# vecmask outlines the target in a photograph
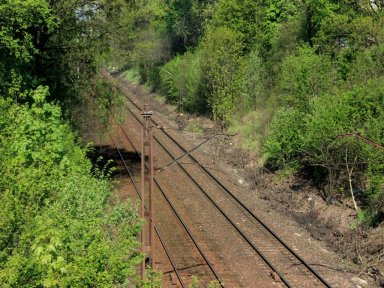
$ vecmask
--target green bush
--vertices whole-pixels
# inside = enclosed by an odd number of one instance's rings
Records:
[[[245,97],[242,103],[242,110],[244,111],[257,109],[265,105],[266,98],[265,83],[265,69],[264,64],[262,60],[257,51],[253,51],[246,57],[245,69],[245,73],[243,76],[243,85],[245,89]]]
[[[86,158],[86,151],[76,143],[76,138],[70,126],[63,121],[60,108],[45,101],[48,91],[46,87],[40,87],[36,90],[28,93],[33,103],[20,105],[0,97],[0,172],[1,176],[0,181],[0,287],[110,287],[131,284],[136,273],[136,266],[142,258],[136,250],[138,246],[136,238],[140,225],[134,206],[130,203],[118,204],[113,208],[109,208],[108,201],[110,197],[111,185],[106,177],[96,178],[91,175],[91,164]]]
[[[182,60],[181,56],[177,56],[166,64],[160,69],[160,93],[165,96],[170,103],[175,104],[179,104],[180,100],[180,87],[179,82],[181,81],[177,78],[180,78],[180,64]]]
[[[348,85],[353,86],[367,84],[370,80],[375,79],[383,75],[384,75],[384,44],[380,44],[382,45],[374,46],[357,54],[355,59],[351,65],[350,70],[347,81],[348,81]]]
[[[161,66],[168,61],[171,57],[168,50],[169,40],[166,35],[160,35],[155,32],[152,28],[148,28],[147,30],[141,31],[138,37],[138,41],[135,43],[135,47],[133,53],[133,63],[138,72],[140,76],[140,80],[145,83],[153,89],[158,89],[160,79],[159,75]]]
[[[283,97],[282,104],[299,109],[304,112],[309,108],[310,102],[313,98],[332,91],[337,83],[337,71],[333,68],[334,65],[329,57],[325,55],[317,55],[313,49],[307,46],[304,46],[299,49],[295,55],[291,55],[285,58],[282,64],[281,70],[279,78],[278,89]]]
[[[160,91],[162,95],[166,96],[169,101],[174,104],[177,104],[180,110],[185,110],[191,112],[204,112],[204,102],[200,96],[201,67],[199,53],[188,52],[181,56],[177,56],[160,69]]]
[[[265,126],[269,119],[266,115],[268,110],[259,111],[261,110],[257,110],[248,113],[239,119],[232,122],[230,128],[229,126],[228,132],[232,134],[237,134],[240,136],[241,142],[242,147],[249,150],[257,153],[261,155],[260,150],[261,144],[263,141],[263,130]]]
[[[208,29],[206,34],[202,41],[200,48],[202,63],[202,88],[204,92],[204,97],[207,101],[214,120],[219,120],[223,124],[227,124],[233,117],[239,102],[245,98],[245,90],[243,85],[246,65],[242,55],[243,51],[242,34],[238,32],[225,27]]]
[[[266,163],[273,168],[281,168],[287,165],[291,165],[296,166],[300,157],[302,154],[302,149],[305,127],[303,120],[305,114],[292,108],[282,108],[277,110],[269,126],[263,146],[263,150]]]
[[[384,190],[384,154],[382,150],[374,146],[351,133],[356,133],[377,143],[384,143],[384,90],[381,84],[383,80],[379,79],[360,87],[334,95],[322,95],[311,102],[307,113],[299,112],[291,108],[285,108],[278,110],[270,124],[266,139],[263,147],[267,160],[279,167],[290,166],[294,163],[299,163],[306,166],[323,167],[327,170],[323,180],[328,181],[329,189],[333,191],[349,191],[347,167],[353,168],[353,186],[355,190],[363,193],[362,198],[373,205],[367,205],[375,208],[373,214],[383,213],[383,206],[378,201],[382,201]]]
[[[338,136],[347,133],[357,133],[378,143],[384,143],[384,136],[382,132],[384,128],[384,88],[380,85],[382,79],[371,82],[367,85],[341,94],[337,97],[327,95],[318,99],[312,104],[313,112],[308,119],[305,148],[310,154],[314,162],[323,162],[328,161],[335,162],[340,162],[340,154],[344,155],[343,150],[348,149],[348,144],[351,148],[350,155],[356,155],[359,160],[367,163],[365,170],[366,170],[368,178],[366,183],[366,190],[379,192],[383,190],[384,177],[382,176],[383,166],[381,163],[384,159],[384,153],[379,149],[372,146],[358,138],[338,138]]]

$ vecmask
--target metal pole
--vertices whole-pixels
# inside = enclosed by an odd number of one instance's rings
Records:
[[[141,163],[141,207],[140,214],[142,219],[144,219],[145,215],[145,211],[144,207],[145,205],[144,200],[145,180],[145,143],[145,128],[143,128],[142,133],[142,141],[141,150],[142,154]],[[144,228],[143,226],[141,233],[140,237],[141,237],[141,251],[144,255],[145,253],[145,247]],[[144,259],[141,263],[141,278],[144,279],[145,275],[145,257]]]
[[[153,132],[151,128],[149,131],[149,167],[150,165],[149,174],[149,213],[150,223],[149,228],[149,232],[150,238],[149,236],[151,251],[150,255],[151,261],[151,266],[153,269],[155,264],[154,255],[154,212],[153,185],[154,174],[153,163],[153,142],[152,140]]]
[[[141,217],[146,219],[147,223],[146,227],[143,227],[141,240],[142,242],[142,251],[145,255],[145,260],[141,263],[142,274],[143,280],[145,276],[145,266],[147,262],[153,269],[154,265],[154,237],[153,204],[153,198],[152,194],[153,186],[153,162],[152,131],[149,124],[150,123],[150,119],[154,112],[148,110],[148,104],[145,104],[144,107],[143,112],[141,113],[144,119],[142,135],[142,156],[141,160],[142,190],[141,195],[142,199],[141,204]],[[149,205],[149,209],[145,212],[145,193],[148,193]],[[145,162],[148,158],[148,171],[145,170]],[[147,237],[144,235],[147,234]]]

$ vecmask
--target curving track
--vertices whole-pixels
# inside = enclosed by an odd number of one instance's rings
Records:
[[[202,165],[196,157],[188,153],[187,149],[167,131],[163,129],[157,129],[154,138],[157,145],[157,151],[162,151],[169,163],[182,157],[184,162],[187,157],[190,164],[195,165],[182,164],[177,160],[174,166],[179,169],[195,188],[193,193],[200,193],[216,214],[221,216],[235,232],[243,244],[248,246],[254,253],[253,257],[263,262],[263,268],[270,271],[270,281],[278,282],[281,287],[331,287],[331,285],[277,235],[271,229],[207,168]],[[177,209],[157,180],[156,181],[157,186],[176,216],[179,220],[190,238],[214,276],[221,284],[221,279],[215,270],[188,226],[177,211]],[[137,115],[141,108],[127,95],[122,91],[129,101],[128,110],[138,125],[142,125],[141,117]],[[138,153],[134,143],[127,131],[120,127],[120,133],[131,146]],[[153,126],[161,127],[160,123],[152,118]],[[176,273],[178,271],[176,265],[172,265]],[[181,286],[184,285],[180,279]]]

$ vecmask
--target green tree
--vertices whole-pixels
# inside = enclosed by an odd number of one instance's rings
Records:
[[[205,90],[204,92],[214,119],[222,121],[223,124],[227,123],[233,115],[236,104],[244,97],[244,90],[242,86],[242,78],[245,66],[242,56],[242,35],[228,28],[220,27],[222,28],[213,28],[209,29],[202,42],[201,48],[201,56],[204,61],[202,64],[202,80]]]
[[[33,89],[40,85],[49,85],[52,93],[50,97],[70,103],[81,98],[89,86],[90,80],[96,73],[101,59],[108,52],[111,41],[117,42],[118,36],[127,32],[126,27],[127,22],[125,17],[128,7],[126,2],[118,0],[113,1],[93,0],[49,1],[45,0],[31,1],[11,1],[7,0],[0,3],[0,22],[2,28],[0,34],[0,52],[2,56],[0,63],[0,90],[3,96],[8,94],[8,89],[13,87],[15,82],[20,83],[20,89]]]
[[[128,6],[127,1],[90,1],[82,0],[60,1],[5,1],[0,3],[0,128],[0,246],[0,287],[99,287],[128,286],[133,284],[136,272],[135,268],[142,258],[138,252],[136,238],[140,225],[133,203],[119,204],[114,207],[108,207],[112,187],[107,175],[92,175],[91,163],[86,159],[86,150],[78,145],[78,137],[69,123],[65,122],[61,108],[50,100],[59,100],[63,103],[73,103],[83,98],[89,91],[99,65],[107,54],[112,40],[117,41],[116,36],[125,29],[123,14]],[[109,102],[95,101],[101,106],[108,106]]]
[[[202,74],[201,71],[201,65],[200,54],[189,52],[181,56],[178,56],[174,58],[160,69],[160,79],[161,83],[160,88],[160,92],[168,98],[171,103],[177,104],[180,110],[186,109],[184,110],[191,112],[197,112],[204,113],[206,109],[202,100],[200,87]]]
[[[172,43],[172,51],[177,52],[185,52],[189,48],[195,46],[198,40],[203,33],[206,19],[209,17],[208,8],[212,3],[212,0],[173,0],[169,1],[166,1],[166,6],[165,8],[167,13],[164,15],[164,19],[167,33],[170,35]]]
[[[296,55],[292,55],[285,58],[281,68],[279,83],[279,90],[283,97],[283,104],[290,106],[295,107],[301,111],[307,111],[311,99],[324,93],[331,92],[338,80],[338,76],[333,63],[329,56],[316,54],[314,50],[307,46],[303,46],[298,51]]]
[[[251,51],[255,49],[259,50],[263,57],[266,57],[271,47],[271,42],[275,32],[281,23],[290,17],[295,10],[295,5],[288,1],[254,1],[248,0],[244,1],[234,0],[223,0],[217,2],[217,7],[213,15],[212,25],[217,27],[224,26],[228,27],[237,32],[241,33],[245,44],[244,49]]]
[[[86,158],[86,150],[76,145],[76,137],[69,125],[62,120],[61,108],[46,102],[48,88],[40,87],[29,93],[32,104],[17,104],[8,99],[0,98],[0,156],[0,199],[0,286],[5,287],[55,287],[59,286],[74,287],[127,285],[134,281],[135,267],[142,259],[137,250],[136,236],[140,228],[137,212],[131,203],[119,204],[107,210],[111,189],[111,184],[106,176],[98,179],[91,175],[91,165]]]
[[[48,3],[44,0],[32,1],[20,1],[2,1],[0,4],[0,21],[1,25],[0,38],[0,51],[1,55],[0,68],[0,93],[4,96],[11,92],[12,96],[16,97],[19,92],[17,89],[22,90],[32,85],[32,83],[37,81],[38,74],[41,57],[39,49],[45,44],[40,31],[45,31],[46,34],[52,33],[57,28],[57,22],[55,18],[52,14]]]

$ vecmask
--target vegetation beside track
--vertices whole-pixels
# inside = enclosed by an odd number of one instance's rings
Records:
[[[86,155],[86,150],[78,144],[70,126],[63,121],[59,106],[46,103],[47,89],[39,88],[30,95],[34,102],[30,104],[16,104],[9,100],[0,99],[1,159],[0,172],[2,176],[0,180],[1,197],[0,206],[1,251],[0,274],[1,287],[72,287],[128,285],[133,283],[136,272],[135,268],[142,258],[139,252],[136,237],[141,228],[135,207],[131,202],[117,203],[113,208],[108,205],[112,189],[107,170],[94,169],[91,173],[92,166]]]
[[[117,1],[83,1],[7,0],[0,3],[0,213],[0,287],[116,287],[146,284],[137,279],[136,268],[142,258],[136,238],[141,226],[135,206],[130,202],[120,203],[116,198],[110,206],[113,191],[108,167],[97,168],[87,158],[87,148],[83,146],[69,116],[80,109],[87,98],[92,98],[103,122],[106,118],[105,113],[116,97],[109,86],[97,77],[98,67],[102,67],[109,45],[108,40],[117,37],[116,25],[122,26],[119,16],[124,9],[124,3]]]
[[[189,0],[165,2],[161,0],[131,4],[137,20],[133,34],[138,35],[123,66],[137,71],[142,81],[163,95],[181,111],[208,115],[226,128],[239,132],[246,146],[259,154],[262,164],[271,171],[304,172],[321,191],[321,195],[328,203],[353,197],[360,221],[374,227],[383,221],[384,209],[383,150],[359,137],[343,137],[355,133],[383,146],[384,102],[382,84],[383,80],[384,6],[377,1],[243,1],[231,0],[201,1]]]
[[[6,0],[0,2],[0,141],[0,202],[0,282],[4,287],[79,286],[102,284],[113,287],[128,280],[122,276],[133,275],[133,266],[139,261],[134,236],[138,231],[138,221],[131,205],[119,204],[113,209],[107,205],[111,187],[105,173],[91,172],[91,165],[85,157],[86,150],[78,142],[71,117],[90,97],[102,121],[107,121],[107,110],[116,99],[116,91],[96,76],[100,68],[116,66],[135,69],[144,83],[159,91],[182,110],[210,115],[225,128],[231,127],[247,139],[247,146],[258,152],[269,170],[305,171],[319,188],[324,199],[329,202],[346,197],[353,198],[359,221],[375,227],[384,221],[384,153],[379,147],[384,143],[383,39],[384,7],[381,1],[245,1],[229,0],[131,1],[81,0],[59,1],[35,0]]]

